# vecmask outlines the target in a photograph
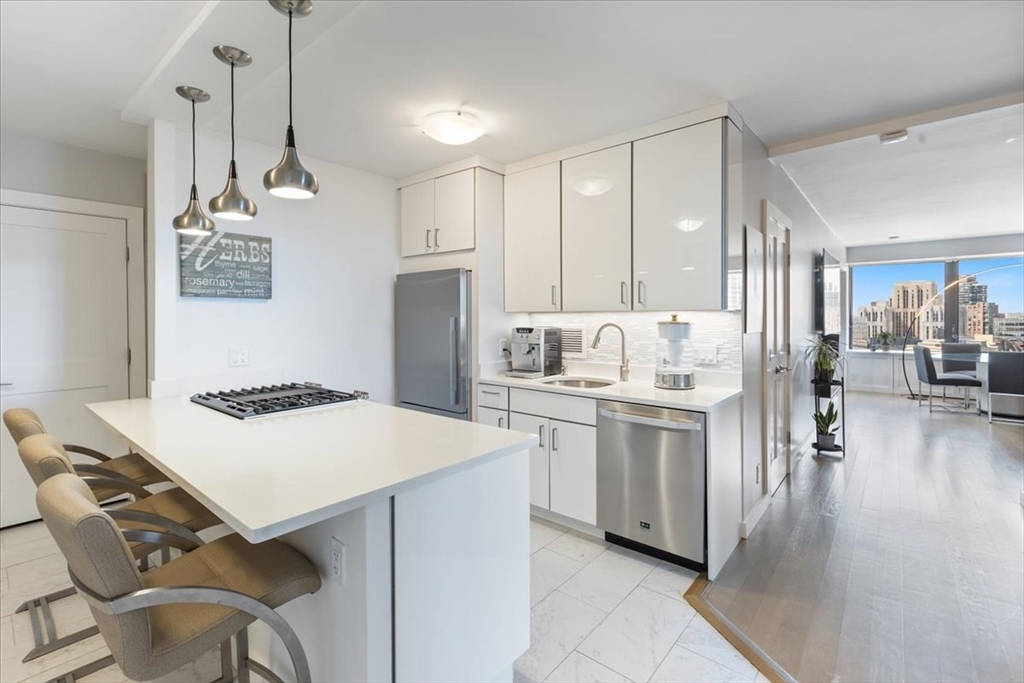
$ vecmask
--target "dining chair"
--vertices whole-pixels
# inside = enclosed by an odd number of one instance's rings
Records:
[[[252,671],[272,682],[282,680],[274,672],[249,657],[247,627],[259,619],[272,629],[284,643],[299,683],[311,683],[307,658],[295,631],[274,609],[321,588],[320,574],[306,557],[280,540],[270,540],[253,546],[235,533],[201,545],[181,557],[141,574],[125,536],[112,517],[99,506],[88,485],[81,478],[65,473],[50,477],[39,486],[36,498],[39,512],[68,563],[71,581],[89,606],[103,638],[121,671],[134,681],[148,681],[164,676],[219,646],[224,665],[232,636],[236,637],[236,660],[239,683],[248,683]]]
[[[950,387],[965,387],[964,411],[954,411],[968,413],[970,396],[969,387],[979,388],[983,385],[980,380],[968,376],[955,373],[937,373],[930,349],[920,345],[915,345],[914,350],[915,365],[919,382],[919,405],[921,401],[921,384],[927,384],[929,389],[928,398],[929,412],[933,412],[933,386]],[[977,413],[980,414],[980,407]]]

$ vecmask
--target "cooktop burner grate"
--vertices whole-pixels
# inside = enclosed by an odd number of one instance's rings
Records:
[[[357,400],[358,395],[324,388],[314,384],[304,384],[292,383],[247,389],[200,393],[192,396],[191,401],[229,415],[239,419],[245,419]]]

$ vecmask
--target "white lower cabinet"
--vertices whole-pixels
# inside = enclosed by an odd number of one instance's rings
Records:
[[[505,410],[483,407],[478,407],[476,421],[478,423],[505,429],[509,429],[509,413]]]
[[[550,421],[546,418],[512,412],[509,418],[510,430],[518,431],[537,435],[540,439],[539,444],[530,448],[530,504],[549,510],[549,449]]]
[[[596,526],[596,427],[550,420],[549,456],[550,500],[549,510]]]

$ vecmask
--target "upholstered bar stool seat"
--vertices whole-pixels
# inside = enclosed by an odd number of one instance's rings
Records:
[[[303,554],[276,540],[253,546],[237,535],[220,538],[147,573],[140,574],[125,539],[112,518],[100,508],[86,483],[79,477],[61,473],[45,481],[37,490],[37,505],[45,523],[68,562],[73,583],[89,605],[105,641],[124,674],[135,680],[150,680],[163,676],[220,645],[222,649],[232,635],[238,635],[240,680],[248,680],[249,668],[262,674],[266,669],[248,659],[245,628],[257,618],[267,623],[285,642],[299,681],[310,681],[307,659],[294,631],[272,608],[322,587],[318,572]]]
[[[69,444],[61,444],[65,451],[81,454],[99,461],[98,464],[89,466],[101,470],[113,478],[124,478],[143,486],[169,481],[168,477],[146,461],[140,454],[132,453],[112,458],[91,448]],[[47,433],[39,416],[28,408],[15,408],[3,412],[3,421],[16,444],[20,444],[22,440],[30,436]]]

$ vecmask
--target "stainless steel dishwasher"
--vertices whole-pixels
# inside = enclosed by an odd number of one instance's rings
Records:
[[[705,414],[607,401],[599,401],[598,405],[597,432],[597,526],[608,533],[652,547],[700,564],[705,565],[705,488],[706,454]]]

